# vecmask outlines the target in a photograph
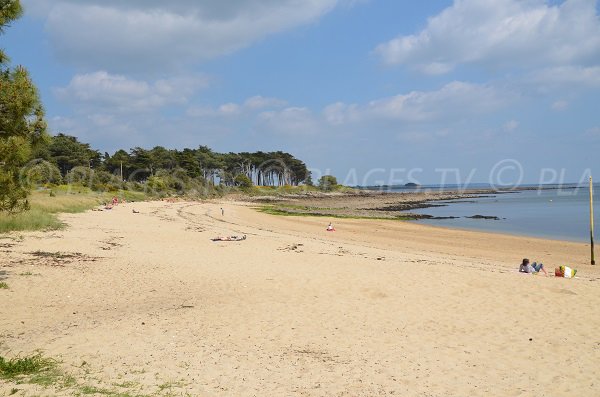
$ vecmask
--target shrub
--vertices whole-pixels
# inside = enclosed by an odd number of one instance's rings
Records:
[[[27,185],[35,185],[58,184],[62,183],[62,177],[59,169],[53,164],[45,160],[33,161],[22,169],[21,174],[21,180]]]
[[[238,174],[234,179],[234,181],[235,185],[243,189],[247,189],[253,187],[253,185],[252,181],[247,175],[243,174]]]
[[[318,182],[319,184],[319,189],[323,190],[324,191],[329,191],[333,190],[338,187],[338,185],[336,177],[329,175],[324,175],[324,176],[320,178]]]

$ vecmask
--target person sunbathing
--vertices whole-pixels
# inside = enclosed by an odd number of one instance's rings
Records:
[[[546,276],[548,275],[546,270],[545,269],[543,264],[541,263],[537,264],[535,261],[532,265],[529,260],[530,259],[524,258],[521,265],[520,264],[519,272],[531,274],[535,274],[540,272],[541,270]]]

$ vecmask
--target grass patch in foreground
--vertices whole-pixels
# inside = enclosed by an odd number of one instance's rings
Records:
[[[93,386],[81,386],[79,390],[80,394],[85,395],[95,395],[99,394],[104,395],[113,395],[116,393],[112,391],[107,389],[100,388]]]
[[[31,210],[16,214],[10,214],[0,213],[0,233],[6,233],[12,231],[43,230],[55,230],[64,227],[63,223],[59,221],[55,214],[46,212],[36,208],[31,209]]]
[[[57,213],[78,213],[86,211],[108,201],[114,196],[123,197],[130,201],[140,201],[146,198],[144,193],[123,191],[124,192],[94,192],[85,187],[69,186],[58,186],[48,190],[40,190],[32,192],[28,198],[31,208],[30,210],[15,214],[0,213],[0,233],[16,231],[56,230],[65,226],[58,220]]]
[[[9,287],[7,283],[5,282],[0,282],[0,289],[9,289]],[[1,360],[1,356],[0,358]]]
[[[55,369],[56,363],[54,360],[43,357],[40,353],[31,356],[21,357],[17,357],[10,359],[0,356],[0,379],[13,379],[24,376],[30,375],[35,375],[40,376],[50,372]]]
[[[57,390],[61,390],[69,395],[80,396],[100,395],[112,397],[151,397],[148,395],[139,394],[130,390],[122,390],[122,391],[79,383],[75,377],[69,374],[64,373],[58,366],[58,361],[51,358],[44,357],[40,352],[29,356],[20,357],[18,356],[10,359],[0,356],[0,382],[5,381],[13,384],[17,387],[12,387],[10,395],[15,394],[21,390],[17,386],[26,384],[40,386],[48,392],[52,392],[52,394],[42,394],[45,395],[53,395]],[[118,386],[128,388],[138,385],[133,382],[127,382]],[[159,387],[159,391],[163,391],[163,387]],[[152,394],[153,397],[159,394]]]

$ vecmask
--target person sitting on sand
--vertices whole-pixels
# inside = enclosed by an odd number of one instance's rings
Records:
[[[329,223],[329,224],[326,230],[331,232],[334,231],[335,231],[335,229],[332,224],[333,223]]]
[[[533,264],[530,264],[529,259],[525,258],[524,258],[521,265],[520,264],[519,272],[531,274],[535,274],[540,272],[541,270],[546,276],[548,275],[542,263],[537,264],[535,261]]]

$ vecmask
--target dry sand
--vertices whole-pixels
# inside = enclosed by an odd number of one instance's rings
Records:
[[[7,395],[16,386],[18,395],[74,395],[84,384],[140,395],[250,396],[600,396],[600,270],[586,264],[590,248],[584,244],[441,229],[402,222],[374,220],[334,220],[336,233],[326,233],[327,218],[280,217],[259,213],[239,202],[177,203],[150,202],[122,205],[111,211],[62,216],[70,226],[64,231],[22,234],[23,238],[1,238],[0,275],[11,287],[0,291],[0,355],[28,354],[41,348],[45,355],[60,359],[62,369],[76,378],[79,386],[58,390],[0,382],[0,395]],[[516,270],[523,257],[543,262],[550,268],[567,263],[579,269],[577,280],[519,274]],[[243,242],[211,242],[212,236],[247,234]]]

